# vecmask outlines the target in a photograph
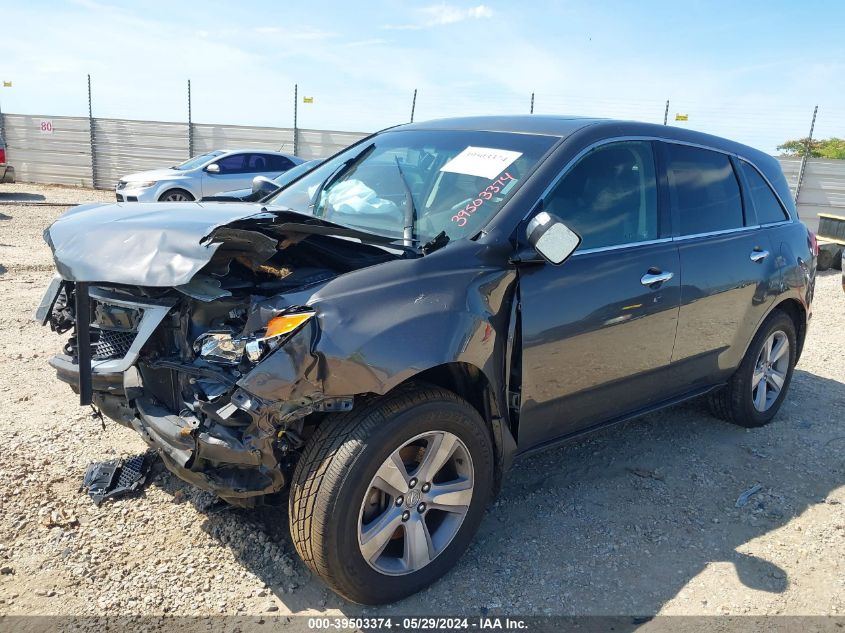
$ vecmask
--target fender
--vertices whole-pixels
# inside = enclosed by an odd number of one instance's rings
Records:
[[[510,268],[469,268],[416,276],[414,285],[397,281],[386,293],[383,285],[376,283],[353,290],[336,286],[350,286],[350,278],[357,277],[362,281],[381,269],[395,267],[389,264],[346,275],[328,284],[313,297],[308,306],[317,311],[317,316],[239,381],[240,387],[265,401],[305,404],[315,399],[344,397],[370,393],[382,395],[411,378],[431,368],[454,362],[466,363],[479,369],[493,388],[500,411],[504,411],[504,372],[507,337],[516,273]],[[422,264],[423,259],[396,264]]]
[[[509,247],[497,249],[467,239],[421,258],[397,260],[353,271],[332,280],[307,297],[304,292],[296,298],[318,315],[240,380],[239,387],[265,401],[307,404],[317,399],[347,397],[364,394],[385,394],[400,384],[429,369],[451,363],[465,363],[481,371],[494,392],[498,411],[507,413],[505,373],[506,348],[517,275],[508,259]]]

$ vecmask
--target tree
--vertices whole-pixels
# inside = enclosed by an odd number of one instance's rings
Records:
[[[845,159],[845,139],[834,137],[827,139],[816,139],[810,140],[806,138],[793,140],[789,140],[777,147],[783,157],[799,157],[803,156],[809,147],[809,151],[808,156],[812,157],[832,159]]]

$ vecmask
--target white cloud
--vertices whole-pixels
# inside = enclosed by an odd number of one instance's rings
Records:
[[[371,38],[367,39],[354,41],[349,42],[343,45],[348,48],[371,46],[379,46],[384,45],[389,43],[389,40],[381,38]]]
[[[494,15],[491,8],[483,4],[473,7],[463,8],[442,3],[415,10],[418,20],[412,23],[395,25],[385,25],[384,28],[394,30],[415,30],[458,23],[463,21],[486,18],[490,18]]]
[[[474,7],[463,9],[448,5],[444,4],[428,7],[420,9],[420,13],[429,17],[428,23],[432,25],[452,24],[469,19],[490,18],[493,14],[492,10],[485,5],[479,5]]]
[[[291,29],[275,26],[262,26],[254,28],[255,33],[266,35],[280,35],[289,40],[313,41],[318,40],[325,40],[333,38],[336,34],[329,32],[315,29],[305,28]]]

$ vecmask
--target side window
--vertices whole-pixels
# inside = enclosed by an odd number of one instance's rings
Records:
[[[741,168],[749,187],[749,193],[760,224],[770,224],[790,219],[767,183],[754,167],[744,161],[740,161]]]
[[[722,153],[689,146],[667,143],[668,164],[667,172],[672,202],[678,211],[681,236],[743,227],[743,209],[739,186],[729,157]]]
[[[562,179],[544,202],[544,208],[555,214],[582,237],[581,249],[587,249],[632,243],[658,239],[657,185],[654,158],[651,142],[633,141],[607,144],[599,147],[584,156]]]
[[[220,168],[220,174],[226,174],[241,173],[243,170],[246,154],[234,154],[219,159],[216,163]]]
[[[295,165],[287,157],[270,154],[263,155],[267,162],[267,171],[280,172],[287,171]]]

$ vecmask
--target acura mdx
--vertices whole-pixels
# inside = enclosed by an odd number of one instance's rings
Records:
[[[810,320],[816,261],[813,237],[799,219],[778,161],[761,151],[721,138],[667,126],[582,118],[519,116],[451,119],[397,126],[366,138],[303,175],[260,204],[237,203],[91,204],[71,209],[44,232],[58,271],[37,311],[37,318],[68,338],[51,365],[86,403],[138,433],[180,478],[239,507],[288,500],[291,539],[305,563],[335,591],[352,601],[371,604],[396,600],[424,588],[451,568],[469,543],[512,460],[595,429],[705,394],[716,417],[752,428],[771,422],[786,396]]]

